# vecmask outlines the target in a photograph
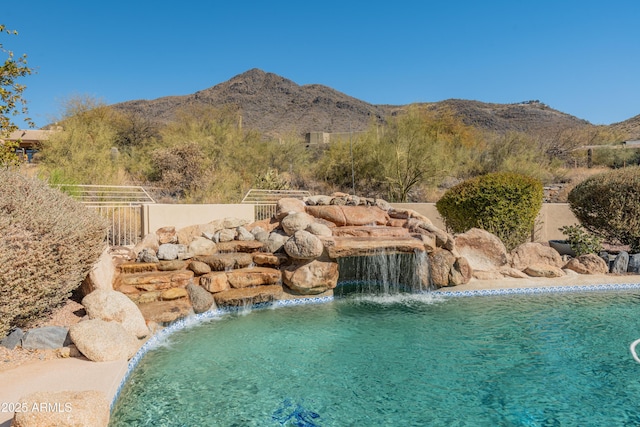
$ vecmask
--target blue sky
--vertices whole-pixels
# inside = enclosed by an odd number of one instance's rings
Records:
[[[3,9],[0,22],[20,33],[17,37],[0,36],[5,48],[26,55],[37,73],[22,80],[32,116],[39,127],[59,118],[64,101],[77,96],[89,96],[108,104],[137,99],[151,99],[172,95],[186,95],[221,83],[254,67],[277,74],[300,84],[322,84],[373,104],[404,104],[457,98],[500,103],[509,103],[537,99],[556,109],[600,125],[619,122],[640,114],[640,1],[636,0],[436,1],[320,1],[316,2],[270,1],[221,2],[216,0],[180,1],[113,0],[109,1],[65,0],[10,1]]]

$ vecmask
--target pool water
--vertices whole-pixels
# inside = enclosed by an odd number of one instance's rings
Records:
[[[627,346],[640,336],[640,293],[634,291],[476,297],[444,298],[430,294],[345,298],[325,304],[261,310],[225,316],[175,333],[143,358],[120,394],[110,421],[112,426],[576,426],[640,426],[640,365],[633,361]]]

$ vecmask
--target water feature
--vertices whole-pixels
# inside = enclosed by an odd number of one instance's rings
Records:
[[[343,296],[352,293],[374,295],[396,294],[404,292],[419,293],[430,289],[430,270],[429,259],[425,252],[405,253],[397,253],[385,251],[380,251],[366,256],[357,256],[338,258],[340,275],[337,287],[334,291],[334,295]]]
[[[416,295],[352,296],[325,304],[261,310],[225,316],[175,333],[143,358],[123,390],[112,415],[111,426],[175,425],[222,426],[354,426],[370,425],[463,426],[630,426],[640,425],[640,366],[629,356],[628,346],[639,334],[640,290],[626,291],[498,296],[466,298],[443,298],[430,293]]]

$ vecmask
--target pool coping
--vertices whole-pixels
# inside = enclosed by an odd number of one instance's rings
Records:
[[[154,349],[172,334],[183,329],[201,324],[205,321],[221,318],[230,314],[236,314],[248,309],[252,310],[273,309],[283,307],[328,303],[337,299],[332,296],[279,300],[271,302],[257,304],[247,307],[239,307],[219,308],[177,320],[150,337],[129,361],[127,369],[118,386],[110,404],[110,410],[112,414],[121,392],[133,371],[148,352]],[[451,298],[481,296],[493,296],[527,294],[531,295],[538,294],[570,293],[575,292],[596,292],[640,289],[640,282],[636,283],[611,283],[589,284],[513,287],[454,290],[445,290],[441,288],[437,290],[424,292],[445,298]]]

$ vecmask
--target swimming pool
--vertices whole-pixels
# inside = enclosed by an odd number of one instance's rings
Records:
[[[261,310],[222,316],[175,333],[143,358],[122,390],[112,414],[111,426],[161,425],[172,426],[315,426],[567,426],[640,425],[640,366],[629,356],[628,345],[640,335],[640,290],[565,293],[456,298],[427,294],[346,298],[323,304]]]

